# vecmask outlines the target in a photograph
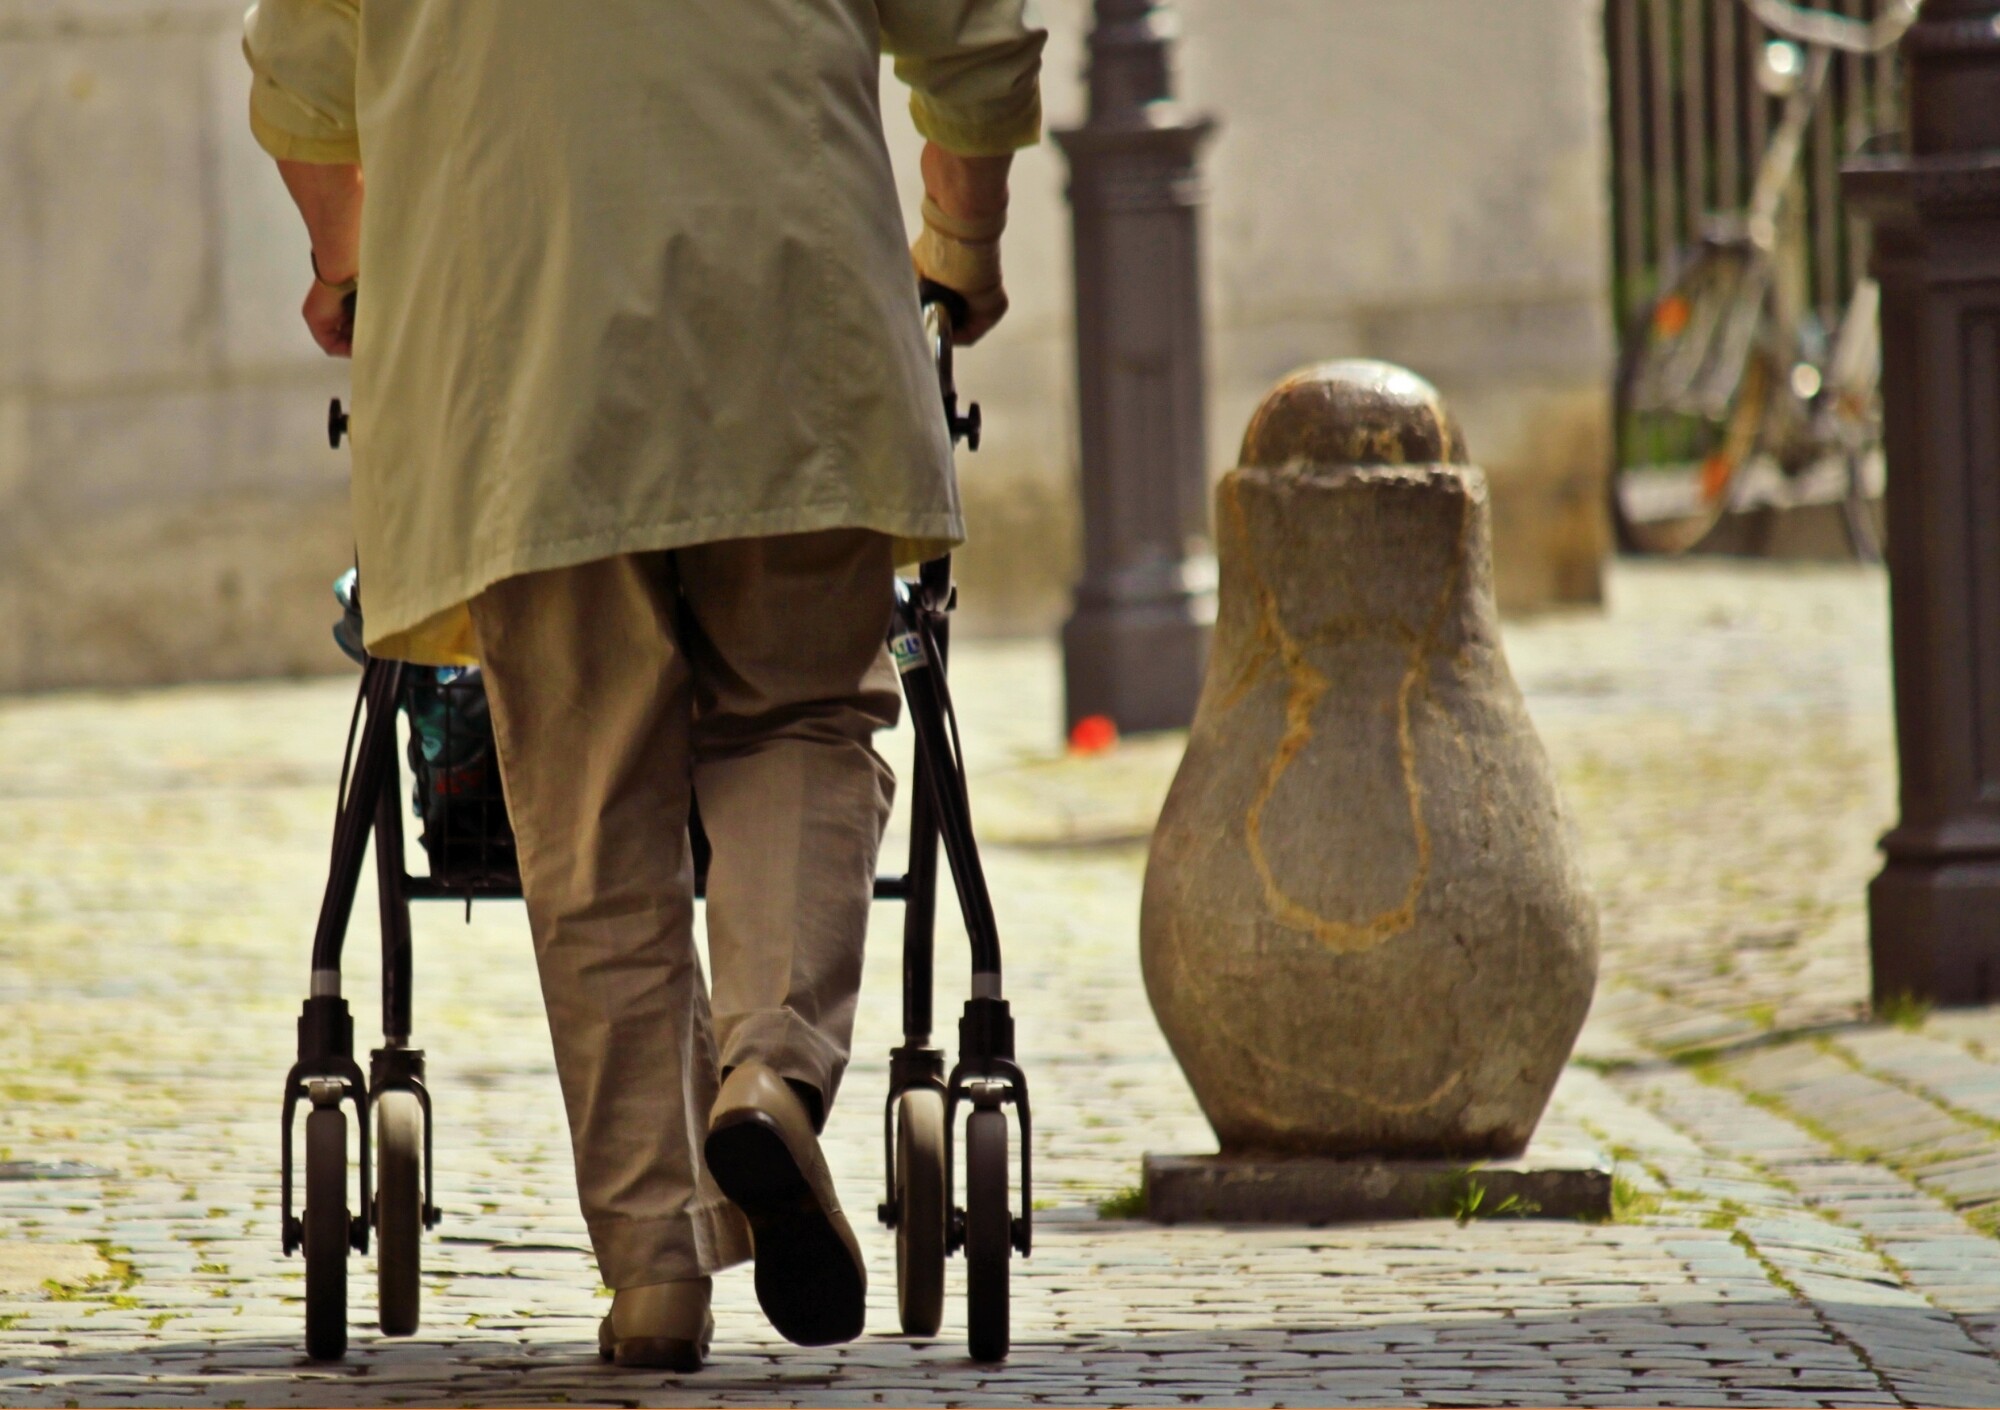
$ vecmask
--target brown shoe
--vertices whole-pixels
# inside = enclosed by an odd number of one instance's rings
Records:
[[[849,1342],[861,1334],[865,1321],[866,1274],[858,1242],[843,1214],[809,1117],[802,1102],[783,1079],[763,1064],[749,1063],[738,1067],[723,1085],[712,1112],[705,1148],[706,1162],[718,1185],[746,1216],[752,1230],[756,1290],[763,1310],[777,1332],[796,1344],[812,1346]]]
[[[689,1374],[702,1369],[713,1335],[713,1320],[709,1309],[712,1281],[705,1277],[616,1290],[611,1310],[600,1323],[599,1357],[622,1367],[662,1369]]]

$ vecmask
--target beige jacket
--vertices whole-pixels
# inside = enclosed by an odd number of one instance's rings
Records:
[[[952,151],[997,155],[1037,140],[1042,31],[1022,0],[261,0],[245,19],[255,136],[276,158],[362,163],[367,183],[354,366],[353,504],[371,651],[439,665],[472,659],[466,601],[514,574],[702,542],[855,526],[896,536],[906,561],[959,542],[964,531],[881,124],[878,55],[895,54],[919,130]]]

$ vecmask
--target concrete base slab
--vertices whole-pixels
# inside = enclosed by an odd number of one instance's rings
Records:
[[[1143,1170],[1146,1217],[1156,1222],[1317,1224],[1429,1218],[1483,1218],[1608,1219],[1612,1211],[1612,1166],[1608,1158],[1592,1150],[1532,1148],[1520,1159],[1482,1163],[1441,1160],[1344,1159],[1266,1156],[1145,1156]]]

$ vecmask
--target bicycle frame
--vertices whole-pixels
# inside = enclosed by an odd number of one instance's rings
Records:
[[[1833,85],[1836,54],[1878,52],[1901,37],[1915,19],[1919,0],[1892,0],[1873,24],[1771,0],[1744,0],[1769,33],[1768,60],[1791,53],[1793,64],[1770,66],[1789,80],[1778,119],[1755,167],[1747,204],[1740,212],[1710,214],[1622,345],[1617,390],[1619,451],[1610,489],[1621,545],[1677,553],[1695,544],[1763,480],[1739,472],[1759,462],[1817,495],[1825,477],[1807,474],[1836,453],[1847,457],[1849,532],[1861,557],[1873,556],[1872,536],[1862,525],[1861,468],[1877,435],[1874,408],[1879,377],[1879,290],[1866,278],[1857,284],[1830,329],[1814,321],[1800,182],[1810,134]],[[1680,475],[1680,482],[1655,474],[1640,494],[1642,468]],[[1644,462],[1631,450],[1644,441]]]
[[[1703,414],[1719,421],[1726,415],[1758,338],[1767,302],[1777,295],[1775,312],[1781,333],[1788,338],[1799,325],[1800,311],[1789,307],[1777,277],[1783,219],[1803,156],[1806,137],[1825,94],[1832,72],[1832,52],[1823,46],[1809,49],[1805,73],[1786,101],[1785,110],[1762,159],[1745,215],[1712,219],[1705,242],[1712,247],[1732,248],[1744,253],[1742,269],[1728,315],[1689,389],[1689,401]]]

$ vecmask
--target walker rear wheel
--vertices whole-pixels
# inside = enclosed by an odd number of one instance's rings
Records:
[[[346,1205],[347,1163],[345,1145],[346,1114],[336,1106],[311,1110],[306,1122],[303,1239],[306,1292],[306,1352],[313,1360],[339,1360],[347,1348],[347,1261],[350,1244],[350,1217]]]
[[[1011,1217],[1008,1200],[1008,1138],[1006,1117],[999,1109],[975,1110],[968,1120],[966,1134],[967,1194],[965,1251],[967,1266],[969,1347],[973,1359],[989,1363],[1004,1360],[1010,1348],[1009,1265],[1012,1244]]]
[[[421,1236],[423,1229],[423,1113],[416,1093],[393,1089],[382,1093],[374,1103],[377,1116],[377,1191],[376,1200],[379,1325],[385,1336],[408,1336],[417,1330],[420,1317]]]
[[[898,1102],[895,1176],[897,1279],[900,1321],[906,1336],[934,1337],[942,1322],[946,1255],[947,1173],[945,1158],[945,1104],[942,1095],[929,1087],[906,1091]]]

